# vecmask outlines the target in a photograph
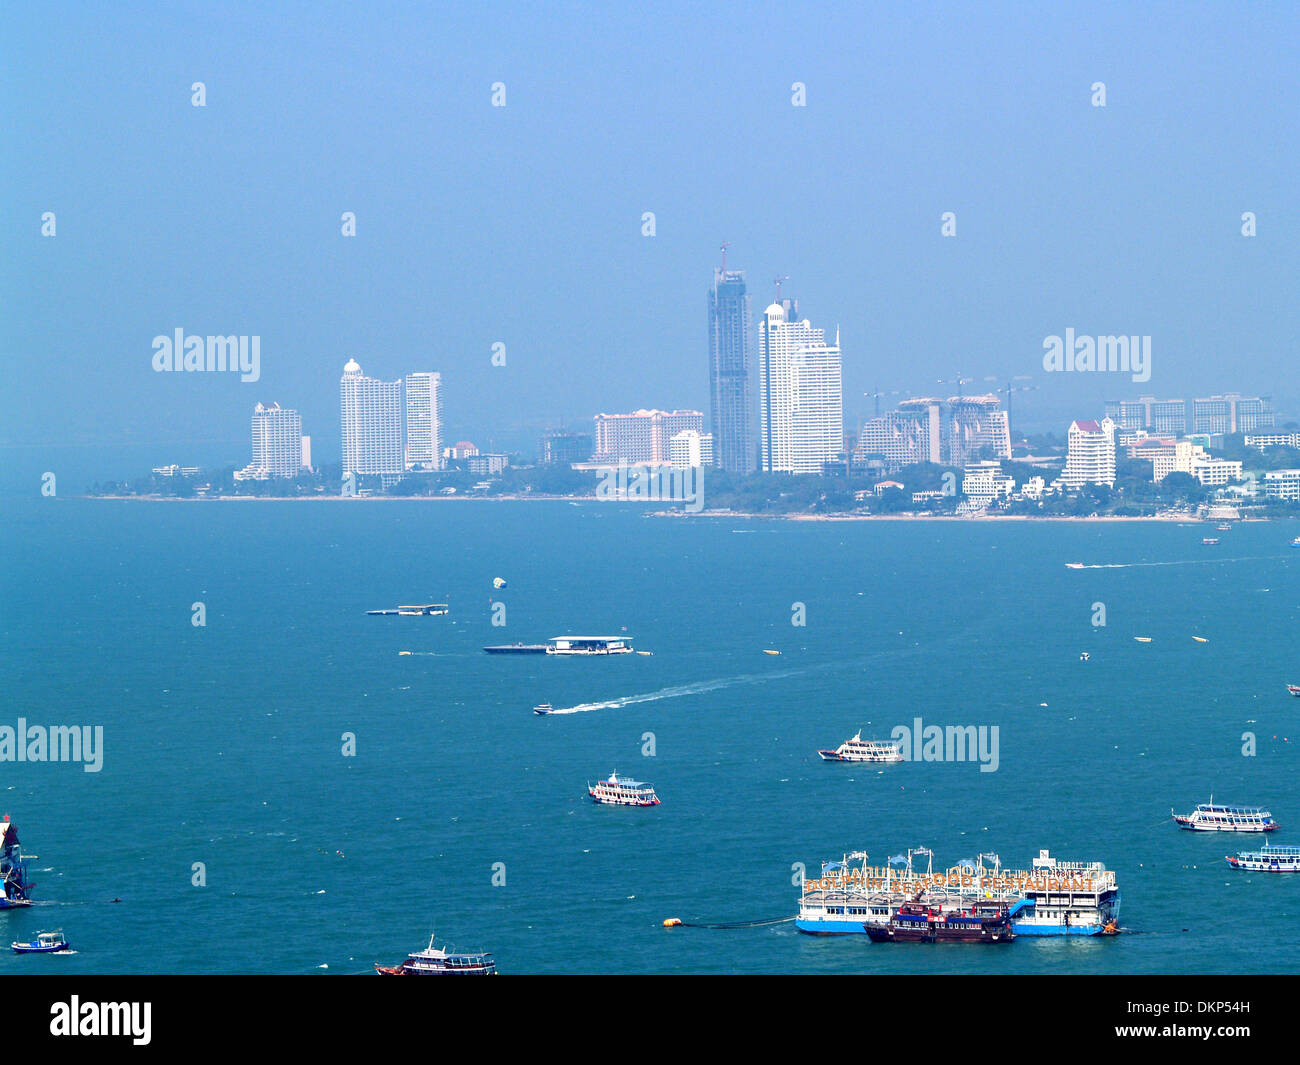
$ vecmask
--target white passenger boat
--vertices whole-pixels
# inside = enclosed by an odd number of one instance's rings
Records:
[[[620,779],[613,771],[608,779],[598,781],[595,786],[588,784],[589,795],[596,803],[639,807],[658,805],[660,801],[651,784],[628,779]]]
[[[820,757],[825,761],[891,763],[904,761],[899,744],[884,741],[862,740],[860,731],[833,750],[819,750]]]
[[[1271,847],[1266,842],[1263,847],[1257,851],[1245,851],[1226,857],[1226,861],[1235,868],[1251,871],[1278,872],[1285,873],[1300,872],[1300,847],[1294,846]]]
[[[1247,806],[1215,804],[1212,798],[1209,803],[1198,805],[1192,813],[1187,815],[1178,815],[1170,811],[1174,821],[1183,829],[1197,831],[1248,832],[1253,833],[1274,831],[1279,827],[1268,810],[1260,806]]]

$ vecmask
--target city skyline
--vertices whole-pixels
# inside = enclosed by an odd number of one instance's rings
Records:
[[[396,379],[415,361],[436,366],[457,398],[448,437],[495,437],[493,448],[530,448],[544,428],[649,401],[710,411],[701,297],[724,240],[756,306],[770,299],[772,277],[790,274],[818,314],[839,325],[846,352],[843,401],[850,426],[872,412],[871,392],[932,394],[939,379],[1031,376],[1039,391],[1017,399],[1017,421],[1029,430],[1059,426],[1114,395],[1115,377],[1043,372],[1042,339],[1065,329],[1152,336],[1152,394],[1272,393],[1277,412],[1300,411],[1300,385],[1290,367],[1293,328],[1266,309],[1293,306],[1300,254],[1289,191],[1296,158],[1288,129],[1300,79],[1285,45],[1293,18],[1267,9],[1195,9],[1172,21],[1102,7],[1063,40],[1044,36],[1037,15],[1015,9],[875,11],[870,20],[804,19],[758,11],[738,27],[720,10],[691,15],[700,32],[665,39],[666,62],[649,62],[636,42],[664,35],[648,11],[597,28],[576,7],[544,14],[508,8],[476,15],[405,11],[380,24],[349,10],[309,30],[276,13],[251,38],[242,24],[213,22],[200,53],[175,46],[193,30],[193,13],[113,11],[52,38],[32,11],[13,11],[12,33],[30,43],[9,70],[16,140],[43,146],[9,166],[4,285],[25,313],[5,316],[1,336],[20,372],[0,440],[8,455],[3,484],[17,488],[48,467],[52,447],[77,480],[118,469],[146,443],[212,462],[242,443],[252,387],[319,418],[332,404],[332,369],[354,355],[379,379]],[[261,381],[152,371],[150,340],[175,330],[260,337]],[[319,55],[387,56],[362,79],[339,79]],[[342,148],[339,129],[369,127],[379,113],[384,125],[362,157]],[[462,147],[449,157],[413,152],[432,122]],[[1027,93],[1024,66],[995,58],[1034,53],[1050,76]],[[316,431],[317,456],[339,452],[334,419]],[[107,93],[82,84],[87,64],[103,72]],[[843,165],[810,167],[831,143]],[[206,84],[205,107],[190,104],[195,81]],[[708,42],[721,34],[737,43],[719,54]],[[506,85],[505,107],[492,106],[495,81]],[[1109,88],[1105,107],[1093,105],[1095,82]],[[268,178],[248,194],[248,172]]]

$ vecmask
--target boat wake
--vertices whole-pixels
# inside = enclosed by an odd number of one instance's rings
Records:
[[[1208,564],[1221,564],[1248,561],[1263,561],[1284,559],[1289,556],[1274,555],[1276,556],[1251,556],[1235,558],[1213,558],[1150,562],[1079,564],[1071,568],[1092,570],[1105,569],[1140,568]]]
[[[611,709],[618,709],[637,704],[690,696],[738,686],[760,684],[775,680],[828,671],[857,668],[887,658],[935,654],[936,646],[932,645],[925,648],[920,647],[886,651],[856,659],[833,660],[807,666],[745,674],[706,681],[667,687],[651,692],[635,694],[550,710],[549,715],[566,715]],[[946,639],[943,644],[954,642]]]

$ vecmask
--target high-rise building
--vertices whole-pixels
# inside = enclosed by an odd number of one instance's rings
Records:
[[[1192,431],[1198,433],[1223,434],[1251,432],[1258,429],[1274,427],[1274,418],[1271,397],[1243,397],[1238,392],[1193,399]]]
[[[299,412],[282,408],[276,403],[266,405],[258,403],[252,417],[252,455],[250,464],[234,474],[236,480],[280,478],[296,478],[304,465],[304,440]]]
[[[552,430],[543,434],[539,446],[539,465],[560,465],[586,461],[591,457],[593,448],[591,434]]]
[[[756,452],[753,435],[753,411],[751,378],[752,342],[750,303],[743,272],[726,270],[725,266],[715,270],[713,285],[709,292],[710,412],[715,464],[723,470],[743,474],[752,472],[755,466]]]
[[[657,410],[640,410],[626,414],[599,414],[594,418],[595,425],[593,462],[621,465],[650,464],[669,464],[668,442],[679,432],[690,430],[703,434],[703,413],[698,411],[679,410],[669,412]]]
[[[981,396],[908,399],[899,404],[899,409],[868,420],[860,434],[854,461],[860,463],[874,455],[885,459],[887,469],[894,470],[915,463],[938,463],[963,467],[976,460],[1009,459],[1011,455],[1008,416],[995,394]]]
[[[824,464],[838,459],[843,449],[842,367],[838,336],[834,345],[826,344],[823,330],[812,327],[808,319],[796,320],[787,315],[798,310],[793,300],[770,304],[759,323],[761,465],[764,472],[823,473]]]
[[[669,439],[669,460],[672,467],[681,469],[714,465],[714,439],[712,434],[701,434],[693,430],[683,430]]]
[[[1116,474],[1116,459],[1114,435],[1115,425],[1111,418],[1106,418],[1100,423],[1093,421],[1075,421],[1070,424],[1067,438],[1068,446],[1066,463],[1061,475],[1061,482],[1067,487],[1076,489],[1085,484],[1095,484],[1113,487]]]
[[[882,458],[887,471],[893,471],[914,464],[939,461],[938,448],[940,436],[935,426],[932,430],[930,411],[926,409],[902,409],[887,412],[865,422],[860,433],[854,454],[855,465],[864,465],[873,457]]]
[[[1104,409],[1105,415],[1115,422],[1117,430],[1140,429],[1159,434],[1182,435],[1186,430],[1186,404],[1184,400],[1158,400],[1151,396],[1141,396],[1135,401],[1113,400],[1105,402]]]
[[[356,360],[348,360],[340,384],[341,410],[342,472],[366,475],[380,475],[384,484],[396,483],[403,471],[402,424],[403,383],[399,380],[388,382],[364,376]]]
[[[298,411],[281,408],[277,402],[267,406],[258,403],[252,419],[252,465],[266,469],[270,477],[296,478],[301,468],[302,444],[301,420]]]
[[[950,398],[940,410],[944,416],[945,438],[941,447],[942,461],[954,466],[965,466],[977,457],[987,460],[1011,458],[1008,416],[995,394]]]
[[[405,468],[409,470],[435,470],[441,467],[441,446],[442,423],[440,373],[418,372],[405,376],[406,426]]]

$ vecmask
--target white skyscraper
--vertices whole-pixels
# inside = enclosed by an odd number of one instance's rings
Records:
[[[280,478],[296,478],[303,465],[303,438],[299,412],[281,408],[277,402],[267,405],[258,403],[252,418],[252,459],[249,465],[234,474],[236,480]]]
[[[844,450],[841,361],[838,337],[834,346],[825,344],[823,330],[813,328],[808,320],[787,320],[787,308],[775,302],[766,309],[759,326],[760,382],[760,427],[762,470],[769,472],[821,473],[825,462],[836,459]]]
[[[406,407],[406,444],[405,465],[408,470],[432,470],[440,468],[442,451],[441,439],[442,431],[440,384],[440,373],[419,372],[406,375],[405,381]]]
[[[1068,446],[1066,463],[1060,478],[1065,487],[1076,489],[1088,483],[1113,487],[1116,475],[1115,423],[1108,416],[1100,423],[1093,421],[1075,421],[1070,424],[1067,438]]]
[[[386,485],[400,479],[403,469],[402,428],[402,381],[387,382],[366,377],[355,360],[349,360],[345,367],[340,386],[341,405],[342,473],[380,475]]]

